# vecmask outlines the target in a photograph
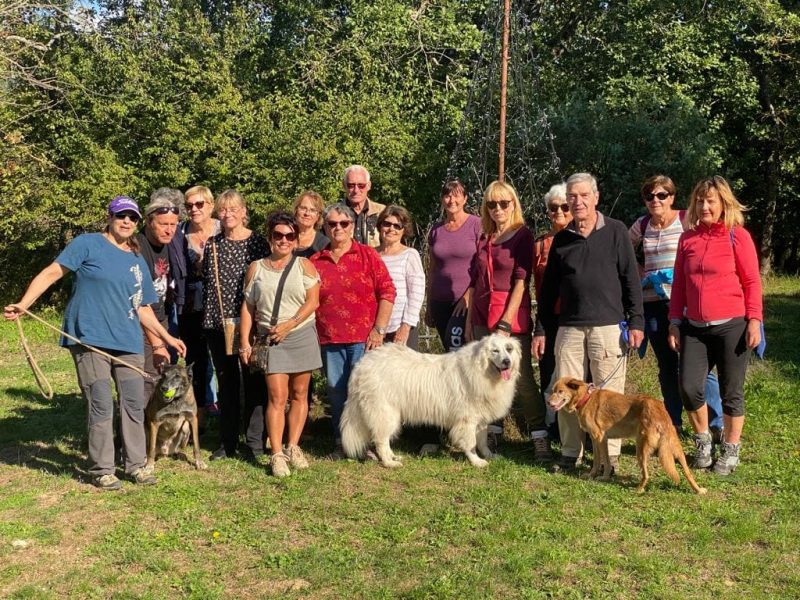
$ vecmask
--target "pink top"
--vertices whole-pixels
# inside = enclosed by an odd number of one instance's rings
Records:
[[[710,227],[700,223],[695,230],[685,231],[680,238],[676,257],[669,313],[669,319],[685,318],[704,323],[738,317],[763,320],[762,303],[762,290],[756,249],[751,236],[743,227],[734,227],[732,236],[722,223],[717,223]]]
[[[316,312],[319,344],[364,343],[374,325],[379,300],[385,300],[394,303],[396,294],[395,287],[385,265],[375,249],[353,241],[350,249],[336,262],[332,259],[330,245],[310,258],[319,273],[321,281],[320,294],[320,304]]]

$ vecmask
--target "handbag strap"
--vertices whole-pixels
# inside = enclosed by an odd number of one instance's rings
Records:
[[[487,237],[487,270],[488,279],[489,287],[490,294],[494,292],[494,287],[493,283],[494,273],[493,267],[492,248],[491,235]]]
[[[274,328],[277,324],[281,300],[284,286],[292,267],[296,260],[297,256],[293,254],[292,257],[284,269],[281,275],[276,292],[270,323],[270,328]]]
[[[214,262],[215,285],[220,311],[220,318],[223,322],[225,318],[224,312],[224,308],[221,289],[218,266],[217,244],[216,239],[212,239],[212,253]]]

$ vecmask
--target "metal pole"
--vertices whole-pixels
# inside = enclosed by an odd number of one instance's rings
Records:
[[[506,112],[507,78],[509,51],[510,7],[510,0],[504,0],[504,14],[502,40],[501,74],[500,93],[500,117],[499,140],[499,149],[498,180],[502,182],[505,178]]]

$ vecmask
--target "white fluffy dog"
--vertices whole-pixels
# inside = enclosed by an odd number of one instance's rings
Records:
[[[366,353],[353,370],[349,383],[349,393],[340,424],[344,451],[350,458],[362,458],[370,443],[374,443],[378,457],[386,468],[402,466],[390,447],[390,440],[406,425],[434,425],[448,430],[452,444],[463,452],[475,467],[484,467],[488,463],[476,453],[476,448],[485,459],[494,456],[487,446],[487,425],[507,414],[511,406],[518,377],[521,354],[520,343],[515,339],[495,334],[464,346],[456,352],[438,355],[417,353],[403,345],[390,343]]]

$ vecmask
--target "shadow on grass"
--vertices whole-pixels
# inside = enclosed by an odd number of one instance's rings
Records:
[[[14,406],[9,415],[0,420],[0,463],[24,467],[57,475],[70,473],[77,478],[86,477],[84,461],[85,447],[82,434],[85,429],[85,415],[81,396],[77,394],[56,394],[50,401],[34,393],[28,388],[8,388],[3,391],[12,401]]]

